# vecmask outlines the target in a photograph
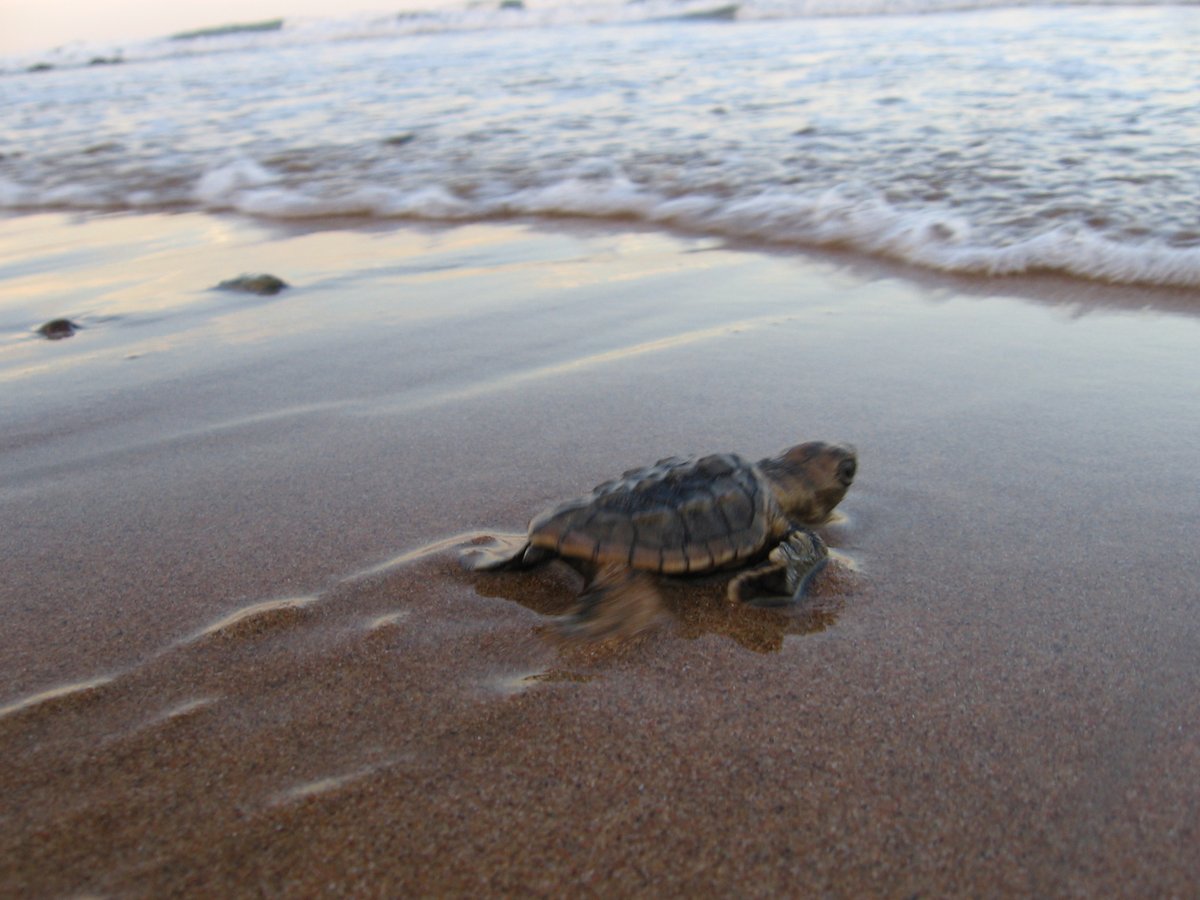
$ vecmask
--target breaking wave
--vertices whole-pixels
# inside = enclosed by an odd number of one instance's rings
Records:
[[[573,177],[537,186],[515,189],[504,182],[483,187],[470,198],[437,183],[408,190],[368,184],[326,195],[283,184],[266,167],[244,160],[204,173],[185,197],[170,198],[143,192],[124,199],[97,200],[94,189],[65,185],[45,196],[0,179],[0,207],[19,210],[69,209],[92,210],[200,209],[284,220],[353,217],[370,219],[457,222],[519,218],[575,218],[651,225],[692,233],[786,247],[848,249],[944,272],[977,275],[1009,275],[1044,272],[1115,283],[1200,288],[1200,246],[1173,246],[1161,240],[1117,241],[1082,226],[1064,226],[1000,244],[981,239],[968,221],[935,209],[904,210],[881,198],[834,187],[810,193],[776,187],[736,199],[702,194],[670,196],[640,187],[621,174],[600,179]]]

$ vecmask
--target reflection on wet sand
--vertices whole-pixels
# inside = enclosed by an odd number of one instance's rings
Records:
[[[697,577],[652,579],[654,589],[631,593],[621,608],[606,610],[604,615],[620,617],[622,621],[605,621],[599,629],[599,637],[625,641],[657,626],[670,625],[686,640],[715,634],[728,637],[741,646],[758,653],[774,653],[782,649],[785,638],[822,632],[834,624],[847,598],[861,591],[862,581],[841,554],[817,577],[804,601],[785,607],[764,608],[743,604],[731,604],[726,595],[729,573]],[[471,576],[471,584],[478,595],[508,600],[556,621],[556,628],[541,631],[557,643],[589,639],[590,632],[582,634],[574,627],[580,616],[585,615],[579,595],[584,580],[565,563],[553,562],[534,571],[490,573],[487,577]]]

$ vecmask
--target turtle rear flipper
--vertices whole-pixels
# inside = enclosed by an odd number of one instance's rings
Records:
[[[580,595],[580,607],[578,612],[563,622],[560,629],[564,635],[595,640],[614,637],[629,638],[652,626],[663,610],[662,600],[652,576],[619,564],[609,564],[600,567]]]
[[[489,535],[480,542],[468,545],[459,552],[459,561],[465,569],[473,571],[489,571],[530,568],[546,560],[554,555],[548,551],[531,545],[526,535],[504,534],[500,535]]]
[[[758,606],[781,606],[802,600],[815,577],[828,563],[828,550],[823,540],[816,534],[806,529],[796,529],[789,533],[785,538],[770,554],[767,561],[737,576],[729,583],[728,596],[732,601],[749,603]]]

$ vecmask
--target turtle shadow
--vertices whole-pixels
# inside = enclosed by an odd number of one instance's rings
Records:
[[[622,619],[605,623],[604,634],[625,641],[644,634],[658,624],[670,624],[679,636],[692,641],[710,635],[725,636],[746,649],[764,654],[781,651],[787,636],[802,636],[823,632],[835,623],[851,586],[845,574],[832,565],[818,577],[805,599],[780,607],[766,608],[745,604],[731,604],[726,595],[729,574],[686,577],[654,576],[654,590],[640,591],[618,610],[605,613]],[[544,617],[556,620],[558,627],[544,630],[558,641],[589,643],[588,630],[575,628],[577,622],[595,613],[584,612],[580,597],[585,582],[581,575],[565,563],[555,560],[531,570],[464,574],[478,595],[516,603]]]
[[[746,649],[763,654],[779,652],[788,636],[805,636],[822,632],[834,625],[844,605],[844,596],[826,589],[818,583],[803,600],[777,607],[765,608],[743,603],[731,604],[725,595],[728,578],[711,578],[701,582],[686,580],[665,582],[661,588],[667,610],[673,618],[682,637],[693,640],[709,635],[725,636]]]

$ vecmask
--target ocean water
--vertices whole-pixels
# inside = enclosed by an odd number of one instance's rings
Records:
[[[372,220],[481,220],[566,217],[627,222],[786,247],[836,247],[944,271],[989,275],[1041,271],[1117,283],[1200,287],[1200,6],[1094,4],[1003,6],[905,0],[760,0],[739,4],[660,1],[545,5],[530,1],[528,10],[485,8],[319,20],[283,20],[277,28],[110,46],[80,44],[33,57],[0,59],[0,210],[212,210],[277,220],[349,216]]]

